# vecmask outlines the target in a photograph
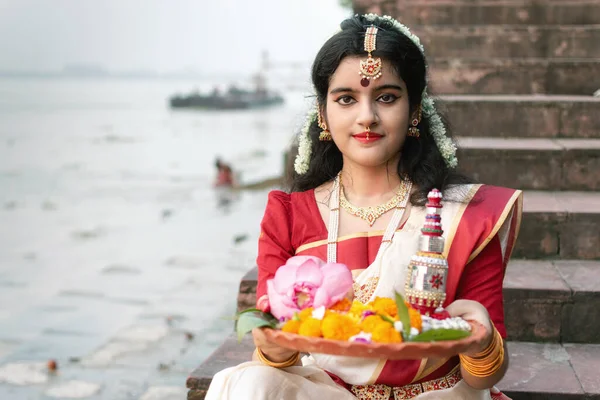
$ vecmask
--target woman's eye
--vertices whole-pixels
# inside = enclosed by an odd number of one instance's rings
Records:
[[[379,100],[384,103],[390,103],[394,102],[397,98],[397,96],[390,94],[384,94],[379,97]]]
[[[344,105],[348,105],[353,103],[354,101],[354,99],[350,96],[342,96],[336,100],[339,104]]]

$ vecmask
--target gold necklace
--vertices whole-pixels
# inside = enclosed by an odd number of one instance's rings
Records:
[[[371,227],[378,218],[403,202],[408,195],[410,185],[408,180],[402,179],[399,187],[395,195],[385,203],[377,206],[358,207],[353,205],[346,199],[342,183],[341,174],[340,175],[340,206],[350,214],[358,217],[368,222]]]

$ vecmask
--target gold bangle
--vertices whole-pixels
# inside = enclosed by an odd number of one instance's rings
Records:
[[[493,335],[492,339],[489,344],[485,349],[478,353],[472,356],[471,358],[478,359],[483,359],[490,356],[496,349],[498,337],[501,341],[501,335],[500,337],[499,333],[496,328],[492,325],[493,329]]]
[[[489,377],[498,371],[502,367],[504,360],[504,349],[503,340],[498,331],[494,327],[494,337],[491,343],[485,350],[472,357],[459,354],[460,361],[466,372],[476,377]]]
[[[296,364],[300,358],[300,352],[296,352],[291,358],[285,361],[281,362],[275,362],[271,361],[267,358],[259,347],[256,347],[257,355],[260,361],[266,365],[277,368],[286,368],[292,366]]]

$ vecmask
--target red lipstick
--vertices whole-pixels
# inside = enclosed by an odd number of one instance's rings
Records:
[[[382,138],[383,136],[379,134],[373,132],[367,131],[356,134],[352,137],[364,144],[367,144],[372,143]]]

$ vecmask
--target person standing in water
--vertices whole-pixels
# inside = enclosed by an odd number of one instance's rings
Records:
[[[235,184],[235,180],[233,171],[230,165],[224,162],[218,157],[215,161],[215,166],[217,170],[217,173],[214,184],[215,187],[233,187]]]

